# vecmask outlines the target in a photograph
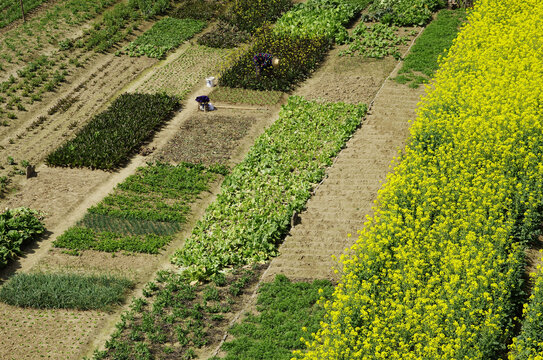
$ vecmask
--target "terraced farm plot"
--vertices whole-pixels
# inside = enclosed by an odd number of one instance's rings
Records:
[[[197,45],[192,45],[188,48],[179,54],[175,60],[160,68],[153,72],[153,74],[136,89],[136,91],[146,93],[164,92],[170,95],[175,95],[183,98],[192,90],[194,86],[200,83],[204,86],[206,78],[215,74],[218,66],[231,51],[227,49],[215,49]]]
[[[153,27],[133,41],[124,50],[131,56],[140,56],[145,55],[154,58],[161,58],[169,51],[177,47],[183,42],[191,38],[205,27],[205,22],[191,19],[179,19],[166,17],[154,24]]]
[[[155,163],[138,169],[137,173],[129,177],[99,204],[88,209],[88,212],[79,224],[69,229],[55,240],[54,246],[75,251],[92,249],[109,252],[124,251],[155,254],[172,240],[172,235],[180,230],[190,211],[190,205],[202,191],[208,190],[208,184],[216,178],[216,173],[221,170],[207,169],[200,165],[182,164],[177,166],[161,163]]]
[[[258,117],[262,117],[261,112],[257,115],[249,113],[242,116],[228,115],[220,115],[225,112],[220,110],[215,113],[210,113],[206,114],[200,113],[192,116],[185,122],[166,146],[154,155],[155,160],[177,163],[190,161],[207,165],[217,164],[215,163],[227,164],[231,158],[235,149],[257,121]]]

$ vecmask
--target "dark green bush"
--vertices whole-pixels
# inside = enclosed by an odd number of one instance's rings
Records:
[[[180,102],[177,98],[168,96],[164,94],[126,94],[122,95],[113,102],[108,109],[94,117],[75,137],[47,156],[46,161],[50,166],[87,167],[108,170],[113,169],[127,162],[131,154],[139,148],[145,140],[149,138],[157,128],[173,116],[174,110],[178,108]]]
[[[254,44],[229,68],[222,73],[219,81],[221,86],[235,87],[256,90],[269,90],[288,91],[292,90],[295,84],[305,79],[317,66],[324,58],[330,46],[330,41],[323,37],[299,37],[293,38],[287,35],[275,34],[268,28],[264,28],[256,34]],[[253,59],[254,55],[260,53],[270,53],[281,61],[277,68],[270,67],[261,71],[260,75],[257,75]]]
[[[27,208],[17,208],[15,209],[9,209],[0,214],[0,268],[5,267],[10,260],[14,259],[20,255],[22,246],[35,239],[41,235],[46,230],[39,217],[38,212]]]

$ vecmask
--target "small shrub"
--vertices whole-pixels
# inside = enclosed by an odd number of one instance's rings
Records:
[[[20,255],[22,251],[22,247],[38,237],[46,230],[41,220],[41,215],[37,211],[22,207],[21,208],[9,209],[0,214],[0,268],[6,266],[10,260],[14,259]],[[7,177],[0,178],[0,185],[4,190],[9,181]]]

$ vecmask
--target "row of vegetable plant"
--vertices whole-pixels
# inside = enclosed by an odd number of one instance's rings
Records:
[[[291,10],[284,14],[277,22],[274,31],[279,34],[287,34],[296,37],[322,36],[334,40],[338,43],[342,43],[347,39],[348,35],[345,25],[349,23],[357,14],[367,6],[370,1],[359,1],[358,3],[341,0],[308,0],[307,2],[299,3]]]
[[[123,40],[136,29],[143,19],[147,20],[155,16],[162,15],[166,13],[172,6],[171,0],[130,0],[126,3],[121,1],[111,9],[104,12],[103,17],[99,20],[94,22],[92,28],[84,31],[85,37],[84,43],[87,49],[93,49],[100,52],[108,50],[117,43]]]
[[[146,56],[160,59],[169,51],[177,47],[185,41],[191,38],[196,34],[203,30],[206,24],[205,22],[199,20],[189,19],[179,19],[167,17],[155,23],[152,28],[127,45],[124,50],[131,56]]]
[[[133,299],[129,310],[123,313],[114,333],[107,342],[103,351],[95,351],[93,359],[153,359],[157,358],[190,359],[196,358],[195,350],[207,345],[211,342],[218,342],[223,334],[216,329],[226,326],[231,320],[234,314],[242,308],[242,296],[258,280],[261,270],[258,266],[252,269],[237,269],[227,274],[219,274],[206,284],[194,283],[184,276],[176,273],[162,270],[158,272],[155,281],[149,282],[143,290],[143,297]]]
[[[341,149],[347,140],[359,125],[366,111],[366,106],[337,103],[320,103],[293,96],[281,109],[279,119],[258,138],[243,162],[237,165],[225,179],[217,199],[208,207],[203,218],[199,221],[186,241],[184,247],[175,253],[172,259],[173,263],[185,267],[195,278],[205,278],[227,267],[266,260],[277,253],[277,246],[284,234],[288,231],[293,213],[301,211],[310,196],[312,187],[324,176],[325,167],[331,164],[332,159]]]
[[[525,262],[524,247],[540,229],[543,198],[543,128],[541,117],[543,73],[539,64],[543,54],[542,38],[538,36],[543,3],[535,0],[519,1],[482,0],[477,3],[446,57],[441,61],[434,85],[420,105],[417,118],[411,126],[411,138],[394,171],[379,194],[375,215],[369,218],[356,243],[348,254],[342,257],[343,275],[331,301],[326,303],[327,313],[320,329],[307,343],[308,351],[296,353],[302,359],[389,358],[414,359],[498,359],[506,348],[514,327],[513,320],[521,301],[521,288]]]
[[[161,126],[173,116],[174,112],[179,106],[179,99],[163,94],[149,94],[125,93],[119,97],[103,112],[97,115],[84,127],[78,132],[75,138],[67,142],[46,157],[46,161],[48,165],[71,167],[88,167],[96,169],[112,170],[126,163],[131,155]]]
[[[424,25],[432,20],[433,12],[447,5],[447,1],[443,0],[380,0],[374,1],[368,9],[368,14],[365,15],[366,19],[371,19],[380,21],[386,24],[403,26],[416,25]]]
[[[2,20],[0,20],[0,28],[4,27],[9,24],[18,19],[22,18],[22,13],[21,9],[20,2],[16,2],[8,0],[2,0],[0,3],[0,13],[2,13]],[[22,3],[24,7],[24,10],[26,13],[31,11],[39,6],[48,0],[24,0]]]
[[[217,178],[217,173],[225,174],[225,167],[207,167],[183,163],[176,166],[162,163],[154,163],[137,169],[136,174],[130,176],[116,187],[113,192],[106,197],[98,204],[90,208],[79,224],[69,229],[54,241],[54,246],[75,251],[91,249],[110,252],[115,252],[120,250],[155,254],[171,241],[173,235],[181,229],[190,211],[190,204],[196,200],[200,193],[209,189],[209,183]]]
[[[43,309],[66,309],[93,310],[97,309],[106,310],[111,310],[114,306],[122,303],[128,290],[133,288],[134,283],[127,279],[114,276],[100,275],[88,275],[61,273],[21,273],[13,276],[0,288],[0,300],[12,306],[29,307]]]
[[[515,360],[543,360],[543,265],[540,264],[537,268],[537,273],[530,274],[535,277],[532,292],[528,302],[524,304],[523,311],[523,318],[520,334],[514,338],[511,347],[510,345],[511,353],[508,359]]]
[[[219,16],[231,2],[231,0],[184,0],[174,9],[170,12],[170,16],[181,19],[184,19],[188,18],[197,20],[208,21]]]
[[[45,232],[45,227],[42,221],[42,215],[37,211],[22,207],[21,208],[7,209],[0,214],[0,269],[6,266],[12,260],[21,255],[23,247],[36,239]]]

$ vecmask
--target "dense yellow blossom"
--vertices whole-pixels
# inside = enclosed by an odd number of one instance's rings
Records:
[[[446,57],[442,59],[435,80],[419,106],[417,119],[411,124],[411,140],[379,195],[375,215],[368,220],[350,254],[342,258],[343,276],[335,291],[333,300],[326,304],[327,314],[319,331],[307,342],[308,351],[294,353],[297,359],[490,359],[503,350],[512,328],[513,297],[519,289],[524,260],[523,245],[539,222],[538,206],[543,201],[543,35],[543,0],[479,0]]]

